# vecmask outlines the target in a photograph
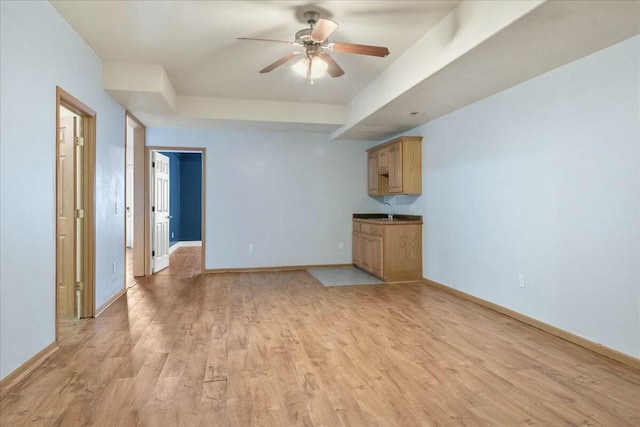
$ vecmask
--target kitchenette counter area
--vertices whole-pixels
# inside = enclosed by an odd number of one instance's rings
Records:
[[[422,215],[393,214],[374,213],[354,213],[353,216],[353,220],[358,220],[364,222],[372,222],[376,223],[380,222],[407,223],[415,223],[422,224]]]
[[[371,213],[355,213],[352,218],[353,227],[352,236],[353,264],[362,269],[387,282],[402,282],[422,280],[422,216],[418,215]]]

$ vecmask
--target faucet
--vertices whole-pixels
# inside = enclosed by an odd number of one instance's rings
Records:
[[[388,211],[387,216],[388,220],[393,220],[392,208],[391,207],[390,203],[386,202],[384,204],[385,207],[388,207]]]

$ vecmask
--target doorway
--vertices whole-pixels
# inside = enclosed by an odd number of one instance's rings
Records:
[[[204,148],[160,147],[147,147],[147,216],[148,244],[149,262],[147,266],[150,275],[158,272],[169,266],[170,254],[178,248],[188,246],[200,246],[201,256],[200,270],[204,273],[205,248],[205,191],[206,161]]]
[[[146,275],[145,234],[145,199],[144,195],[145,187],[144,156],[145,137],[146,129],[142,123],[130,113],[126,111],[125,116],[126,129],[125,136],[125,256],[124,264],[125,268],[125,284],[128,289],[134,285],[137,277]]]
[[[59,321],[93,317],[95,312],[95,247],[94,213],[95,145],[96,113],[87,106],[61,88],[57,87],[56,94],[56,339],[58,341]]]

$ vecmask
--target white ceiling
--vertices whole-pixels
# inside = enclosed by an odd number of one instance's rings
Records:
[[[411,128],[580,57],[640,33],[640,1],[559,1],[529,0],[507,1],[325,1],[312,3],[296,1],[50,1],[55,8],[104,61],[104,89],[148,126],[238,128],[330,132],[339,139],[381,139]],[[392,53],[385,58],[333,53],[334,57],[347,74],[335,79],[327,77],[316,80],[314,85],[293,73],[288,64],[262,75],[258,71],[296,48],[286,44],[236,40],[242,36],[293,41],[295,31],[307,27],[301,14],[312,9],[340,24],[330,41],[387,46]],[[420,111],[420,115],[404,117],[409,111]]]

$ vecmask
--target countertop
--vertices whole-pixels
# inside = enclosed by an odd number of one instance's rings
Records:
[[[363,222],[379,223],[390,224],[423,224],[422,215],[393,214],[393,220],[388,219],[388,215],[383,213],[353,213],[353,220],[357,220]]]

